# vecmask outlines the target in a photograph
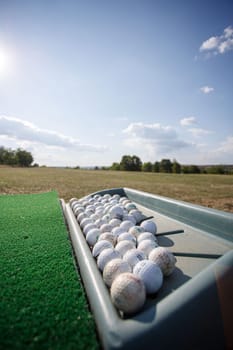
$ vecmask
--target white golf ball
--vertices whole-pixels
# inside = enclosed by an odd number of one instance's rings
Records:
[[[90,223],[93,223],[93,220],[88,217],[86,217],[82,219],[80,223],[80,227],[83,228],[84,228],[84,226]]]
[[[116,237],[110,232],[103,232],[105,233],[101,233],[101,235],[100,235],[98,240],[100,241],[101,240],[106,240],[110,242],[110,244],[111,242],[114,247],[116,243]]]
[[[142,260],[135,265],[133,269],[133,273],[139,277],[141,278],[144,283],[146,289],[146,293],[148,294],[152,294],[157,292],[161,287],[163,282],[163,274],[159,266],[153,262],[149,260]]]
[[[110,224],[111,224],[113,228],[116,227],[121,226],[119,225],[123,222],[119,219],[114,218],[110,220],[109,223]]]
[[[146,240],[151,240],[155,242],[157,242],[157,239],[155,235],[150,232],[144,232],[140,234],[137,239],[137,243],[138,245],[141,241]]]
[[[110,248],[103,250],[99,255],[97,259],[97,265],[101,272],[104,268],[107,263],[111,260],[117,258],[121,258],[121,257],[120,253],[113,248]]]
[[[80,224],[81,222],[84,218],[87,218],[87,214],[86,216],[85,212],[80,212],[82,213],[78,214],[77,219]]]
[[[123,208],[119,205],[114,205],[114,206],[110,208],[109,213],[112,218],[122,219],[124,214],[124,212]]]
[[[95,222],[95,224],[96,224],[99,229],[102,225],[107,224],[107,221],[103,220],[102,218],[98,218]]]
[[[86,236],[89,231],[94,228],[97,228],[96,223],[95,225],[92,221],[92,223],[90,223],[84,226],[83,228],[83,232],[85,236]]]
[[[123,257],[123,260],[127,261],[131,266],[133,268],[139,261],[147,259],[145,253],[138,250],[139,249],[134,248],[126,252]]]
[[[128,273],[123,273],[116,277],[113,282],[110,291],[112,301],[116,308],[120,310],[126,314],[130,314],[135,313],[142,309],[146,299],[146,293],[144,284],[141,279],[137,276],[131,273],[127,272]]]
[[[157,242],[153,241],[149,239],[145,239],[147,240],[144,240],[139,243],[137,248],[141,251],[143,251],[147,257],[149,254],[154,248],[158,247],[158,246]]]
[[[111,231],[114,236],[117,237],[121,234],[125,232],[125,230],[123,228],[119,227],[114,227]]]
[[[134,226],[135,224],[136,226],[136,222],[137,222],[134,216],[132,215],[125,214],[123,218],[123,220],[127,220],[132,222]]]
[[[122,257],[123,257],[126,252],[131,249],[134,249],[135,248],[135,244],[131,241],[127,240],[123,240],[116,244],[115,249],[115,250],[119,252]]]
[[[128,212],[133,209],[137,209],[136,204],[132,202],[128,202],[130,203],[126,203],[125,206],[125,207]]]
[[[136,220],[136,222],[137,224],[141,222],[141,220],[143,220],[145,216],[144,216],[140,210],[136,209],[133,209],[129,211],[129,214],[134,216]]]
[[[90,230],[89,230],[86,235],[86,240],[89,246],[94,246],[96,242],[97,242],[99,237],[101,233],[99,229],[98,228],[94,228]]]
[[[80,213],[84,213],[84,208],[80,206],[79,207],[75,207],[74,211],[73,211],[75,216],[77,217]]]
[[[136,240],[135,236],[128,232],[123,232],[125,233],[120,234],[117,239],[117,243],[118,242],[126,240],[133,242],[136,248]]]
[[[108,232],[110,232],[112,229],[112,225],[106,223],[106,224],[101,225],[100,228],[101,233]]]
[[[71,198],[69,201],[70,206],[72,207],[72,204],[79,201],[78,200],[78,199],[74,197],[75,198]]]
[[[163,247],[157,247],[150,252],[149,256],[149,260],[153,261],[154,262],[160,267],[162,271],[164,276],[169,276],[173,271],[175,267],[176,262],[176,258],[175,257],[167,248]]]
[[[157,230],[157,226],[155,222],[151,220],[148,220],[144,221],[139,225],[145,229],[145,231],[150,232],[154,234],[156,234]]]
[[[120,200],[120,195],[119,194],[115,194],[111,197],[114,199],[118,201]]]
[[[143,227],[135,225],[136,226],[134,226],[129,229],[129,233],[133,234],[137,239],[138,237],[141,233],[145,232],[145,229]]]
[[[130,228],[134,226],[134,223],[132,221],[128,220],[125,220],[121,222],[120,227],[125,231],[127,232]]]
[[[97,258],[102,251],[109,248],[113,248],[113,244],[110,242],[106,240],[98,240],[95,245],[94,245],[92,250],[92,254],[94,258]]]
[[[105,283],[108,287],[111,287],[113,281],[119,274],[127,272],[131,272],[132,270],[129,264],[125,261],[121,259],[113,259],[106,264],[103,271],[103,279]]]

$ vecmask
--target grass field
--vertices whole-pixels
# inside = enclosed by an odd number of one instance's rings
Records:
[[[2,167],[0,170],[0,194],[38,193],[53,190],[57,191],[60,198],[64,198],[66,201],[73,197],[80,197],[98,190],[116,187],[128,187],[172,198],[206,206],[225,211],[233,212],[233,175],[183,174],[166,174],[158,173],[130,172],[91,170],[80,170],[60,168],[16,168]]]

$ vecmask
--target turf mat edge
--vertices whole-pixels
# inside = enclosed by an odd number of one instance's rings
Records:
[[[94,320],[88,306],[81,280],[75,269],[72,251],[59,200],[56,192],[48,192],[48,193],[24,195],[8,195],[0,196],[0,263],[1,267],[0,288],[0,349],[98,349],[99,345],[96,333]]]

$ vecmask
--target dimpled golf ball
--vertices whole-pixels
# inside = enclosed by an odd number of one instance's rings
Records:
[[[94,246],[97,241],[98,241],[98,237],[99,237],[101,233],[99,229],[98,228],[94,228],[90,230],[89,230],[86,236],[86,240],[89,246]]]
[[[103,279],[105,283],[108,287],[111,287],[112,284],[114,279],[119,275],[126,272],[131,272],[132,270],[130,265],[125,261],[121,259],[113,259],[106,264],[103,271]]]
[[[163,274],[159,266],[153,262],[149,260],[144,260],[140,261],[134,266],[133,271],[134,274],[141,278],[144,283],[146,289],[146,293],[148,294],[152,294],[157,292],[161,287],[163,282]]]
[[[81,223],[81,221],[85,218],[87,218],[87,214],[86,216],[85,212],[81,212],[77,217],[78,222]]]
[[[113,228],[116,227],[120,226],[120,225],[122,221],[119,219],[114,218],[110,220],[109,223],[110,224],[111,224]]]
[[[139,249],[134,248],[126,252],[123,257],[123,260],[127,261],[131,266],[133,268],[139,261],[147,259],[146,258],[146,256],[144,252],[137,250]]]
[[[146,231],[145,230],[143,227],[135,225],[136,226],[131,227],[128,232],[133,234],[136,238],[142,233]]]
[[[120,253],[113,248],[108,248],[104,250],[103,250],[99,255],[97,259],[97,265],[100,271],[103,271],[104,268],[107,263],[111,260],[117,258],[121,258],[121,257]]]
[[[93,257],[96,258],[97,258],[102,251],[109,248],[113,248],[113,244],[110,242],[106,240],[98,240],[93,247],[92,252]]]
[[[117,243],[118,242],[126,240],[133,242],[136,248],[136,240],[135,236],[128,232],[123,232],[125,233],[120,234],[117,239]]]
[[[149,239],[145,239],[147,240],[144,240],[139,243],[137,248],[141,251],[143,251],[147,257],[149,254],[154,248],[158,247],[158,246],[157,242],[153,241]]]
[[[123,257],[124,254],[129,250],[135,248],[135,244],[131,241],[127,240],[123,240],[123,241],[118,242],[115,247],[115,250],[119,252],[122,257]]]
[[[136,209],[133,209],[129,211],[129,214],[134,216],[136,220],[136,222],[137,224],[141,222],[141,219],[142,221],[145,217],[140,210]]]
[[[132,222],[134,226],[135,224],[136,226],[136,220],[134,216],[132,215],[125,214],[123,218],[123,220],[127,220]]]
[[[156,242],[157,242],[157,239],[155,235],[150,232],[144,232],[140,234],[137,239],[137,243],[138,245],[141,241],[145,240],[149,240],[148,239],[153,241]]]
[[[129,211],[133,209],[137,209],[136,204],[132,202],[128,202],[130,203],[126,203],[125,207],[127,211]]]
[[[98,241],[102,240],[106,240],[110,242],[110,244],[111,242],[114,247],[116,243],[116,237],[110,232],[104,232],[103,234],[102,232],[98,239]]]
[[[134,226],[133,222],[129,220],[125,220],[121,222],[120,227],[124,229],[125,232],[126,230],[126,232],[133,226]]]
[[[139,225],[145,229],[145,231],[150,232],[154,234],[156,234],[157,230],[157,226],[154,221],[150,220],[145,220],[147,221],[144,221]]]
[[[124,233],[125,231],[123,228],[119,227],[114,227],[111,231],[113,235],[117,238],[120,234]]]
[[[82,219],[80,223],[80,227],[83,229],[85,225],[90,224],[88,223],[93,223],[93,220],[88,217],[86,217]]]
[[[97,228],[96,224],[92,222],[93,223],[90,223],[84,226],[83,228],[83,232],[85,236],[86,236],[89,231],[94,228]]]
[[[114,206],[110,208],[109,213],[112,219],[113,218],[122,219],[124,214],[124,211],[122,207],[118,205],[114,205]]]
[[[176,262],[176,258],[175,257],[167,248],[163,247],[157,247],[151,251],[148,258],[159,266],[162,271],[164,276],[169,276],[173,271],[175,267]]]
[[[100,229],[101,233],[108,232],[110,232],[112,229],[113,228],[110,224],[106,223],[102,225],[101,224]]]
[[[146,292],[144,284],[142,280],[137,276],[132,273],[126,272],[128,273],[123,273],[116,277],[113,282],[110,291],[112,301],[116,308],[126,314],[132,314],[138,312],[143,306],[145,302],[146,298]]]

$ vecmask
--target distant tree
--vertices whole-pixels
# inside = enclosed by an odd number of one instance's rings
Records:
[[[159,170],[160,168],[160,172],[169,173],[173,172],[172,171],[172,164],[170,160],[171,159],[162,159],[160,163]]]
[[[199,174],[200,172],[200,168],[196,165],[185,165],[187,166],[182,166],[181,171],[183,172],[181,173],[190,174]]]
[[[10,165],[12,166],[16,165],[21,166],[26,166],[26,167],[31,165],[33,161],[33,158],[30,152],[28,152],[19,148],[17,150],[13,150],[10,148],[4,148],[2,145],[0,148],[0,164]]]
[[[5,150],[4,159],[4,164],[6,165],[10,165],[12,166],[17,165],[18,161],[17,163],[16,155],[16,151],[9,148]]]
[[[217,166],[206,167],[206,172],[209,174],[222,174],[226,173],[224,166],[220,165],[215,165]]]
[[[146,162],[142,164],[142,171],[147,172],[152,172],[152,170],[153,166],[151,162]]]
[[[33,158],[31,153],[25,150],[18,148],[15,153],[16,158],[17,160],[17,164],[20,166],[25,167],[29,167],[33,162]]]
[[[139,157],[135,155],[132,156],[128,155],[124,155],[121,160],[120,165],[120,170],[131,171],[141,171],[142,165],[142,163]]]
[[[111,170],[114,170],[119,171],[120,169],[120,164],[116,162],[114,162],[111,167]]]
[[[172,172],[175,173],[180,173],[181,171],[181,166],[175,159],[172,164]]]
[[[158,161],[157,161],[153,164],[152,171],[155,172],[159,172],[160,170],[160,165]]]
[[[5,153],[6,151],[4,147],[2,145],[0,148],[0,164],[4,164],[5,157]]]

